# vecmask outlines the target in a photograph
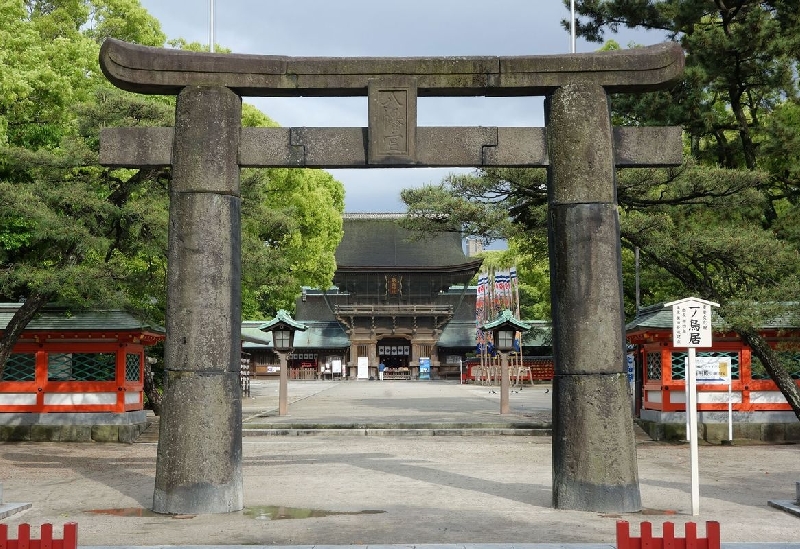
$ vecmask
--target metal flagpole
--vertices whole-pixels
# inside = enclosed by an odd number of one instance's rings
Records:
[[[214,0],[209,0],[209,50],[212,54],[215,50],[214,14],[215,10],[214,4]]]
[[[576,53],[576,36],[575,13],[575,0],[571,0],[571,7],[570,11],[571,17],[570,21],[571,43],[571,53]]]

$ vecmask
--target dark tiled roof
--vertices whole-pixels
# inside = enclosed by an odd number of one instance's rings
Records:
[[[470,321],[474,323],[475,319],[476,287],[472,286],[468,287],[463,291],[463,286],[452,286],[448,292],[439,295],[432,303],[452,305],[454,311],[453,320],[457,320]]]
[[[164,328],[156,325],[143,323],[125,311],[113,310],[75,311],[60,307],[46,306],[28,325],[25,331],[78,331],[101,330],[128,331],[147,331],[159,333],[165,333]],[[17,303],[0,303],[0,330],[5,330],[9,322],[21,304]]]
[[[307,292],[306,301],[301,298],[296,300],[296,310],[295,317],[305,323],[313,321],[335,322],[336,318],[334,311],[337,304],[347,304],[347,294],[329,293],[324,295],[317,290]]]
[[[428,235],[422,239],[413,239],[414,234],[400,227],[397,222],[402,216],[398,214],[349,214],[344,217],[343,226],[344,234],[336,252],[337,267],[342,268],[373,267],[402,268],[449,267],[471,263],[463,252],[461,234],[457,232]]]

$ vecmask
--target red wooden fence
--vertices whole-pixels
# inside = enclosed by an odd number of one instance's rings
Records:
[[[30,534],[31,526],[26,523],[19,524],[18,527],[17,539],[8,539],[8,525],[4,524],[0,524],[0,549],[77,549],[77,523],[71,522],[64,524],[64,528],[63,539],[53,539],[53,525],[49,523],[42,524],[41,527],[40,539],[31,539]]]
[[[631,537],[629,533],[629,525],[627,521],[617,521],[616,531],[617,549],[720,549],[720,522],[712,521],[706,521],[706,538],[697,538],[697,524],[690,522],[685,523],[685,538],[676,538],[674,532],[674,524],[670,522],[663,522],[663,538],[653,538],[651,523],[646,521],[641,523],[641,537]]]

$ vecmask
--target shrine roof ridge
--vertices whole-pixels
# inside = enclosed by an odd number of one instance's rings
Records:
[[[610,92],[641,92],[665,88],[682,76],[685,57],[679,44],[672,42],[624,50],[574,54],[506,56],[430,57],[295,57],[271,55],[209,53],[141,46],[109,38],[102,45],[100,55],[101,70],[113,84],[128,91],[147,94],[176,94],[186,86],[226,86],[242,96],[367,96],[369,80],[401,77],[414,79],[420,96],[466,96],[473,95],[502,96],[545,95],[566,84],[600,84]]]
[[[58,330],[81,331],[103,330],[112,331],[146,331],[158,334],[165,334],[165,328],[156,324],[143,322],[126,311],[115,309],[100,309],[82,310],[56,305],[46,305],[28,324],[25,331],[37,331]],[[23,303],[0,303],[0,331],[5,330],[16,312],[21,307]]]

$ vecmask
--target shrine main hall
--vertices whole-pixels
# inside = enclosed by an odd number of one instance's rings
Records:
[[[332,288],[326,290],[305,288],[297,301],[294,318],[308,327],[306,331],[296,333],[294,349],[289,361],[291,378],[308,378],[324,373],[352,378],[364,376],[366,366],[368,376],[377,377],[377,366],[383,362],[387,379],[414,379],[419,376],[420,358],[430,362],[431,376],[458,375],[460,361],[475,348],[475,287],[468,286],[483,261],[464,254],[462,235],[457,231],[420,235],[400,227],[401,214],[364,213],[345,215],[343,219],[343,238],[335,253],[337,266]],[[274,355],[266,345],[245,343],[244,351],[251,353],[253,370],[257,375],[277,373]],[[242,334],[253,331],[258,323],[245,321]],[[358,372],[359,358],[363,369]]]

